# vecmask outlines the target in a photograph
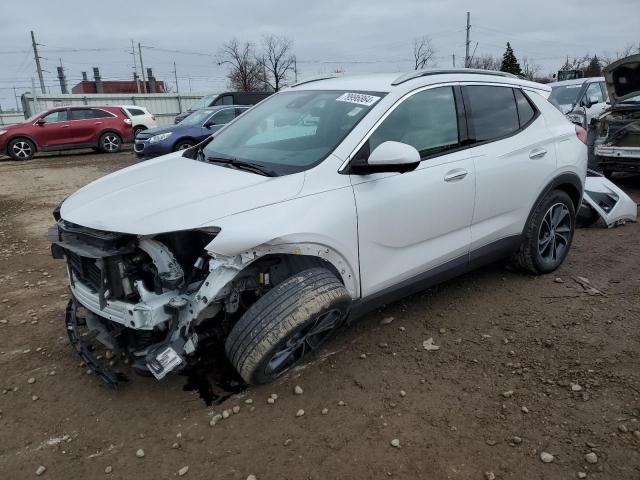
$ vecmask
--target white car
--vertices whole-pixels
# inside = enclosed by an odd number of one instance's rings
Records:
[[[591,118],[596,116],[603,112],[607,107],[608,95],[604,77],[589,77],[555,82],[548,84],[552,89],[549,101],[557,107],[562,113],[566,114],[568,119],[572,122],[580,125],[585,128],[589,125]]]
[[[321,79],[300,83],[266,99],[197,146],[124,169],[89,184],[65,200],[54,213],[57,223],[50,231],[54,257],[67,259],[72,297],[67,310],[67,330],[73,344],[93,370],[109,383],[116,383],[119,375],[99,362],[84,338],[97,338],[110,349],[131,359],[134,369],[160,378],[198,362],[212,341],[223,341],[229,361],[248,384],[271,382],[317,348],[348,319],[486,263],[514,254],[522,268],[537,275],[553,271],[563,262],[571,246],[577,208],[581,203],[586,172],[587,152],[585,130],[569,122],[547,99],[549,87],[496,72],[462,70],[413,72],[399,77],[390,74]]]
[[[158,124],[155,116],[149,112],[146,108],[133,105],[124,105],[120,107],[123,108],[132,121],[134,133],[134,138],[142,131],[149,129],[156,128]]]

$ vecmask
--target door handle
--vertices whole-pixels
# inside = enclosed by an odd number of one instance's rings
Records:
[[[61,125],[61,128],[69,128],[69,125]]]
[[[544,157],[547,153],[546,149],[541,148],[537,148],[530,151],[529,156],[530,159],[536,159]]]
[[[451,182],[461,180],[465,178],[468,174],[467,170],[460,168],[459,169],[455,169],[451,170],[445,174],[444,179],[444,181],[449,182]]]
[[[98,122],[93,123],[96,125],[100,125],[104,123],[100,121]]]

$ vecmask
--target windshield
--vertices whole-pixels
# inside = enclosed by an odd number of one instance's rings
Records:
[[[216,96],[217,95],[207,95],[196,101],[188,110],[193,111],[208,107]]]
[[[238,118],[211,141],[204,149],[204,157],[217,158],[232,158],[262,165],[267,167],[278,175],[293,173],[305,170],[321,162],[342,140],[384,94],[375,92],[314,91],[292,91],[275,94]]]
[[[195,111],[186,117],[180,124],[183,125],[191,125],[202,124],[213,114],[213,110],[202,109],[204,110],[199,110]]]
[[[578,99],[578,94],[583,84],[573,84],[571,85],[553,86],[552,91],[549,98],[549,101],[557,105],[572,105],[576,103]]]

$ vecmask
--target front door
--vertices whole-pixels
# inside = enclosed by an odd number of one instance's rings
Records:
[[[475,187],[475,175],[473,163],[467,150],[451,151],[461,147],[455,94],[452,86],[424,89],[403,100],[374,131],[355,157],[366,156],[384,141],[398,141],[414,146],[420,153],[423,160],[415,170],[403,174],[391,173],[351,176],[357,206],[361,284],[363,297],[423,278],[435,270],[461,266],[466,268],[470,243],[470,226],[474,207]]]
[[[64,145],[71,143],[72,135],[67,109],[61,109],[49,113],[40,119],[45,122],[36,126],[34,137],[40,147],[49,148]]]

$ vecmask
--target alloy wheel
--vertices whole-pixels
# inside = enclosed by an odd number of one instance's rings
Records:
[[[12,150],[16,157],[24,159],[29,158],[32,154],[32,148],[30,144],[24,141],[18,141],[13,145]]]
[[[114,135],[108,135],[104,137],[103,142],[103,146],[106,151],[111,152],[117,151],[119,147],[120,141],[119,143],[119,138]]]
[[[562,258],[568,248],[571,234],[571,216],[569,210],[565,204],[558,203],[551,206],[544,216],[540,228],[538,238],[538,251],[541,257],[545,261],[554,263]]]
[[[313,321],[309,322],[297,331],[293,333],[283,346],[271,357],[265,369],[267,374],[277,376],[281,374],[307,354],[315,350],[330,336],[332,332],[338,325],[342,317],[342,312],[338,309],[332,309],[317,316]]]

